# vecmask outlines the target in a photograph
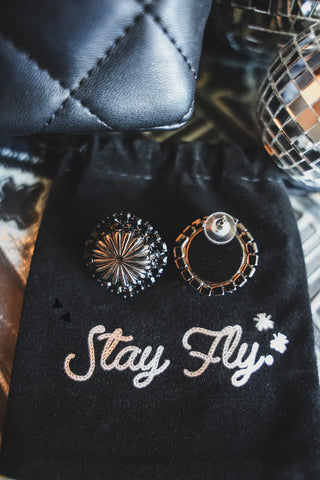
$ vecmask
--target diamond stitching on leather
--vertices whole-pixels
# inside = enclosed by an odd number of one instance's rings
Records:
[[[120,18],[116,16],[115,28],[103,29],[104,22],[97,23],[99,36],[88,34],[88,38],[81,38],[82,42],[77,42],[77,34],[73,36],[72,30],[66,36],[64,30],[55,30],[57,41],[44,42],[44,48],[37,47],[38,43],[34,43],[38,36],[40,42],[45,30],[26,29],[20,39],[19,30],[7,27],[3,42],[3,51],[0,44],[0,52],[5,62],[8,58],[8,72],[18,79],[21,72],[27,81],[21,85],[22,99],[32,98],[35,104],[15,102],[13,93],[11,93],[6,70],[2,73],[10,96],[0,97],[3,112],[7,110],[10,103],[14,103],[10,111],[22,110],[23,115],[15,121],[13,114],[7,118],[0,118],[1,129],[10,134],[28,134],[43,131],[50,132],[99,130],[99,123],[106,129],[123,129],[127,123],[133,129],[176,128],[186,121],[193,109],[192,101],[197,73],[196,65],[201,46],[201,34],[193,50],[188,51],[190,35],[180,30],[178,16],[168,21],[162,14],[170,11],[170,0],[131,0],[126,14]],[[136,81],[138,87],[133,94],[142,96],[141,108],[136,116],[128,115],[135,106],[135,95],[130,100],[130,83],[126,84],[126,91],[128,106],[127,113],[120,110],[108,93],[112,91],[114,79],[112,75],[113,62],[122,62],[121,58],[130,58],[131,40],[120,41],[133,31],[129,37],[135,40],[135,51],[143,50],[145,59],[151,58],[153,62],[157,62],[157,47],[161,53],[161,67],[163,73],[169,72],[168,78],[162,75],[160,83],[155,82],[154,91],[159,93],[158,98],[164,99],[155,103],[156,115],[149,113],[150,91],[145,94],[142,86],[150,80],[152,85],[156,72],[142,59],[141,77],[133,78],[133,86]],[[146,33],[151,34],[146,22],[147,17],[159,32],[152,30],[152,40],[157,37],[157,41],[150,49],[146,40]],[[114,7],[113,0],[106,0],[101,17],[110,11],[112,16]],[[171,89],[180,91],[175,102],[170,102],[170,79],[174,80]],[[33,109],[37,112],[32,118],[31,124],[26,125],[23,119],[28,110],[32,114]],[[45,18],[47,8],[39,2],[39,17]],[[203,7],[199,7],[206,17],[209,9],[210,0],[206,0]],[[192,23],[192,9],[186,9],[186,20]],[[12,53],[8,56],[6,41],[7,32]],[[53,62],[59,54],[59,68],[56,72]],[[54,19],[48,19],[48,29],[55,28]],[[118,97],[122,95],[119,82],[115,84]],[[103,91],[104,77],[109,81],[107,91]],[[192,75],[192,80],[184,71],[183,62]],[[75,13],[75,23],[79,24],[75,9],[70,6],[70,11]],[[167,120],[162,105],[167,105],[168,116]],[[30,34],[31,42],[22,42]],[[92,9],[88,8],[88,24]],[[95,94],[100,89],[100,96]],[[167,45],[170,41],[172,49]],[[93,29],[97,26],[92,22]],[[84,52],[89,52],[86,58]],[[168,63],[163,62],[167,57]]]
[[[2,32],[0,32],[0,34],[6,41],[11,43],[15,50],[25,56],[25,58],[34,64],[38,70],[44,72],[49,76],[52,81],[57,82],[62,89],[68,91],[69,89],[63,83],[60,79],[56,77],[50,72],[48,68],[40,64],[40,62],[32,55],[30,51],[26,51],[17,45],[16,41],[11,37],[10,37]]]
[[[169,34],[167,27],[164,25],[161,19],[158,15],[154,15],[149,12],[148,13],[151,17],[155,23],[159,25],[163,32],[174,46],[185,62],[196,80],[197,78],[197,74],[193,68],[191,63],[187,57],[183,52],[181,47],[179,47],[174,37]]]
[[[197,78],[197,73],[194,69],[190,61],[186,55],[183,52],[182,48],[177,43],[176,39],[169,33],[168,29],[165,25],[159,14],[155,14],[152,10],[149,5],[147,9],[147,13],[157,26],[159,26],[162,31],[164,34],[170,41],[174,46],[177,51],[187,65],[196,80]],[[139,3],[139,0],[135,0],[138,1]]]
[[[60,79],[54,77],[46,67],[40,65],[36,58],[31,55],[31,53],[25,51],[18,47],[13,39],[6,36],[1,32],[0,35],[8,42],[12,45],[14,49],[25,57],[29,61],[34,65],[35,65],[38,70],[48,75],[50,79],[54,82],[56,82],[67,95],[68,96],[64,99],[57,112],[62,108],[60,107],[65,106],[71,94],[71,91],[63,85]],[[83,104],[81,100],[75,97],[73,97],[75,101],[79,102],[83,109],[87,110],[90,114],[97,118],[103,125],[109,129],[112,128],[109,126],[90,109],[90,108]],[[45,127],[43,127],[38,131],[40,131]]]
[[[152,0],[151,2],[146,4],[143,9],[134,17],[130,24],[125,27],[122,34],[115,39],[112,44],[107,50],[104,54],[103,57],[99,58],[95,65],[87,72],[85,76],[80,79],[75,87],[71,90],[69,90],[69,95],[67,96],[59,107],[51,116],[40,129],[39,132],[44,131],[46,127],[52,123],[65,107],[70,96],[81,103],[81,106],[86,109],[108,128],[111,129],[111,127],[107,125],[105,121],[98,116],[93,110],[77,98],[76,94],[78,91],[90,77],[93,73],[97,71],[105,60],[107,60],[110,55],[114,49],[129,33],[139,22],[146,14],[147,10],[151,5],[151,4],[159,0]]]

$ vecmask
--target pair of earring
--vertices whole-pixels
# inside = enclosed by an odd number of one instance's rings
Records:
[[[255,272],[258,261],[258,248],[252,236],[239,220],[223,212],[216,212],[207,217],[196,220],[186,227],[176,240],[173,254],[176,266],[180,271],[183,279],[202,295],[211,296],[223,295],[227,293],[233,293],[237,288],[242,287]],[[161,276],[167,263],[168,253],[167,245],[162,239],[158,231],[153,228],[150,223],[139,218],[132,214],[120,212],[106,217],[99,222],[90,234],[85,246],[85,255],[86,263],[92,276],[103,286],[109,290],[125,297],[131,297],[155,283],[156,279]],[[242,258],[241,263],[233,276],[226,281],[218,282],[204,280],[192,269],[189,259],[189,251],[192,241],[203,232],[208,241],[218,245],[224,245],[236,238],[240,244],[242,251]]]

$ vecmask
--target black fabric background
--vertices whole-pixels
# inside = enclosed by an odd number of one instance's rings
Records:
[[[319,392],[313,344],[312,326],[302,253],[295,221],[284,186],[271,162],[250,155],[249,162],[237,148],[207,146],[203,144],[158,144],[145,141],[123,142],[116,135],[81,161],[74,153],[67,154],[53,188],[39,234],[27,287],[18,340],[0,463],[0,473],[19,479],[98,479],[107,478],[172,479],[315,479],[320,477],[319,446]],[[159,230],[169,247],[169,264],[164,274],[150,290],[132,299],[125,300],[107,292],[88,276],[82,258],[83,243],[89,230],[103,214],[124,209],[146,219]],[[234,294],[216,298],[202,298],[183,281],[173,262],[172,249],[176,237],[192,220],[222,209],[240,219],[256,239],[260,252],[260,263],[254,278]],[[125,335],[133,335],[133,344],[140,347],[164,345],[165,349],[162,360],[169,358],[172,364],[145,389],[136,389],[132,383],[134,372],[103,372],[98,365],[91,379],[82,383],[70,380],[63,371],[64,358],[71,352],[77,355],[71,366],[79,373],[86,373],[88,366],[87,336],[90,328],[103,324],[108,333],[121,326]],[[230,381],[232,373],[220,364],[212,365],[198,378],[189,378],[183,375],[183,368],[198,369],[202,362],[192,358],[182,346],[182,337],[189,328],[198,326],[213,330],[237,324],[243,327],[243,341],[261,343],[261,353],[272,353],[276,361],[272,367],[263,366],[243,387],[235,388]],[[290,341],[283,355],[268,349],[273,332],[285,333]],[[253,319],[260,311],[270,314],[275,323],[274,331],[258,332]],[[208,260],[208,251],[200,248],[198,255],[201,266]],[[223,255],[225,264],[217,267],[229,269],[235,258]],[[96,341],[97,362],[103,345]],[[57,297],[63,308],[52,308]],[[60,318],[69,311],[70,321]],[[210,340],[203,343],[209,348]]]

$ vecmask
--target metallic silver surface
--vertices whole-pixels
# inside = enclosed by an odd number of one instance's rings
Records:
[[[205,225],[208,217],[195,220],[192,224],[186,227],[176,240],[176,245],[174,248],[174,255],[175,263],[180,272],[183,279],[202,295],[211,296],[219,296],[228,293],[233,293],[237,288],[241,287],[246,283],[248,278],[252,277],[255,273],[259,258],[258,253],[258,248],[252,236],[245,227],[238,219],[234,218],[236,229],[235,237],[239,242],[242,249],[242,258],[240,266],[231,278],[222,282],[209,282],[200,278],[198,274],[193,271],[189,261],[189,248],[194,238],[199,234],[204,231]]]
[[[215,0],[213,8],[213,17],[219,33],[225,37],[233,48],[255,54],[275,53],[290,40],[294,36],[320,20],[320,1],[312,0]]]
[[[276,60],[269,69],[258,96],[257,112],[258,122],[265,148],[279,166],[296,182],[305,184],[312,187],[320,187],[320,28],[320,23],[295,38],[280,51]]]
[[[92,255],[92,260],[97,272],[99,272],[104,280],[110,280],[113,286],[119,284],[124,288],[128,288],[132,284],[136,284],[140,278],[145,278],[149,269],[151,268],[151,262],[149,246],[145,244],[143,239],[131,232],[116,231],[104,235],[97,243]]]
[[[150,224],[131,214],[120,212],[107,217],[100,222],[91,233],[86,243],[85,252],[86,263],[93,277],[104,287],[125,297],[131,297],[155,282],[155,278],[160,276],[163,272],[163,268],[167,262],[167,246],[162,240],[159,234]]]

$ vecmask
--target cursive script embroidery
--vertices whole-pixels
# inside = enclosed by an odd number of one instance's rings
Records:
[[[86,381],[93,375],[96,364],[96,357],[94,343],[94,335],[100,341],[106,340],[100,359],[100,366],[105,371],[109,371],[114,369],[121,371],[128,369],[134,372],[141,371],[135,375],[133,379],[133,383],[136,388],[143,388],[149,385],[156,376],[164,372],[170,364],[170,360],[166,360],[159,366],[164,349],[163,345],[158,346],[153,357],[151,358],[152,347],[148,346],[143,350],[136,346],[131,345],[123,348],[118,352],[113,361],[109,361],[111,356],[120,343],[127,343],[133,341],[133,336],[124,336],[121,328],[118,328],[111,333],[107,333],[104,325],[99,325],[92,328],[89,333],[88,338],[89,367],[87,373],[83,375],[75,374],[70,367],[70,362],[77,356],[71,352],[66,358],[64,364],[64,368],[67,375],[72,379],[79,382]]]
[[[192,378],[202,375],[210,365],[221,363],[226,368],[233,371],[231,378],[231,384],[236,387],[240,387],[246,384],[253,374],[259,370],[263,365],[272,366],[275,359],[272,354],[260,355],[260,343],[254,342],[250,347],[246,342],[241,342],[243,331],[240,325],[229,325],[219,331],[196,327],[190,329],[184,334],[182,342],[184,348],[189,351],[190,356],[199,359],[201,363],[197,370],[183,369],[185,376]],[[83,374],[77,374],[71,369],[70,364],[76,356],[73,352],[66,356],[64,363],[64,369],[69,378],[78,382],[84,382],[91,378],[96,368],[96,357],[95,342],[104,342],[100,360],[100,368],[105,372],[113,370],[123,371],[128,369],[135,373],[132,384],[137,388],[143,388],[149,385],[156,376],[164,372],[170,366],[170,360],[161,361],[165,348],[160,344],[153,353],[153,347],[149,346],[142,349],[134,345],[125,345],[133,341],[133,337],[123,335],[123,331],[120,327],[108,333],[103,325],[97,325],[89,331],[87,343],[88,347],[89,363],[87,372]],[[289,343],[287,336],[278,332],[269,343],[269,349],[284,355]],[[258,331],[265,336],[265,332],[274,327],[274,323],[271,319],[271,315],[260,313],[254,319]],[[195,350],[190,344],[196,341],[192,336],[200,335],[210,339],[210,346],[204,351]]]
[[[236,387],[243,386],[250,378],[252,374],[260,369],[265,364],[269,366],[273,364],[274,360],[273,355],[261,356],[257,359],[258,352],[260,347],[259,343],[254,342],[248,354],[248,343],[240,343],[242,336],[242,328],[238,325],[224,327],[221,331],[213,331],[198,327],[192,328],[185,333],[182,343],[185,349],[189,351],[190,356],[201,359],[202,365],[195,371],[184,369],[184,374],[189,377],[196,377],[204,373],[210,364],[217,364],[222,360],[223,365],[230,370],[237,369],[233,374],[231,378],[231,383]],[[211,345],[207,353],[200,352],[192,349],[189,340],[195,334],[199,334],[208,336],[213,338]],[[216,354],[217,346],[223,342],[222,351],[222,358]],[[232,360],[232,355],[235,358]]]

